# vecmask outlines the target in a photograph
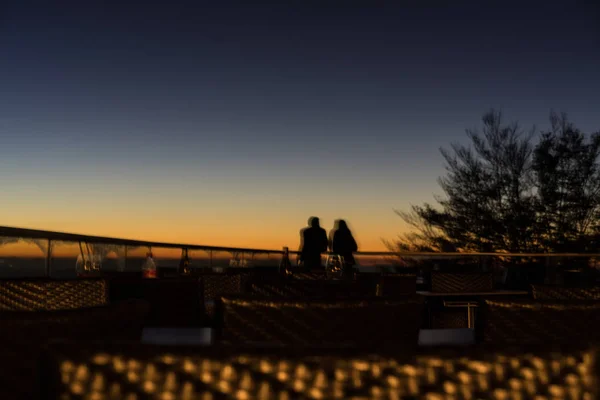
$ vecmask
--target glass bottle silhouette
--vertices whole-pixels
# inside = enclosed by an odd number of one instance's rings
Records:
[[[291,275],[292,273],[291,268],[291,264],[289,258],[289,251],[288,247],[284,247],[283,249],[283,253],[281,261],[279,267],[279,273],[283,275]]]
[[[142,266],[142,274],[144,278],[150,278],[152,279],[157,278],[157,269],[156,264],[153,259],[153,256],[151,251],[150,250],[147,254],[147,258]]]
[[[181,260],[179,266],[178,271],[180,275],[189,275],[191,271],[190,266],[190,260],[188,254],[188,250],[183,248],[183,252]]]

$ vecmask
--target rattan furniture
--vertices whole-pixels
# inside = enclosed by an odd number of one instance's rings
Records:
[[[323,297],[334,298],[349,297],[374,296],[374,289],[364,282],[340,280],[302,280],[286,278],[276,276],[274,277],[255,277],[248,282],[248,293],[270,297]]]
[[[492,273],[450,273],[433,271],[431,274],[431,292],[442,293],[452,293],[487,292],[493,291],[493,277]]]
[[[531,399],[594,399],[598,394],[597,364],[598,348],[576,348],[538,349],[529,347],[469,349],[464,348],[415,354],[399,353],[375,353],[325,348],[247,348],[241,347],[219,348],[166,348],[124,344],[88,346],[84,347],[71,343],[62,343],[50,347],[46,358],[43,388],[49,399],[80,399],[84,393],[90,398],[129,399],[311,399]]]
[[[600,302],[590,301],[556,301],[522,300],[496,300],[488,299],[483,302],[481,315],[479,319],[480,329],[479,339],[487,343],[502,344],[568,344],[594,342],[599,340],[600,316]]]
[[[600,300],[600,287],[580,288],[572,288],[547,285],[531,285],[532,293],[533,298],[539,300]]]
[[[8,279],[0,280],[0,311],[43,311],[77,309],[84,307],[92,307],[105,305],[109,303],[108,288],[108,281],[104,279],[92,279],[53,280],[49,279]]]
[[[417,296],[394,300],[386,300],[374,297],[357,299],[295,298],[290,299],[249,296],[225,296],[220,298],[217,304],[217,323],[215,335],[216,340],[231,343],[296,345],[307,345],[326,344],[368,347],[375,347],[391,345],[416,346],[422,319],[422,298]]]
[[[57,338],[83,341],[92,339],[99,340],[120,339],[139,340],[148,310],[148,305],[140,300],[109,305],[76,309],[45,311],[0,311],[0,397],[4,399],[36,399],[37,366],[41,349],[49,339]]]
[[[248,284],[253,275],[253,274],[250,270],[246,272],[230,271],[231,272],[215,273],[213,272],[200,275],[203,288],[203,296],[205,311],[206,314],[211,321],[214,317],[214,304],[218,297],[225,294],[241,294],[246,292]]]
[[[477,299],[472,296],[460,296],[466,294],[470,294],[489,293],[494,291],[493,282],[493,275],[490,273],[474,272],[451,272],[431,271],[431,291],[418,293],[428,296],[429,326],[433,328],[474,328],[475,312],[478,305]],[[436,294],[444,295],[435,299]],[[459,296],[449,299],[448,297],[453,295]]]

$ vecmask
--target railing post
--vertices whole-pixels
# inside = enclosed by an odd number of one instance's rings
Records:
[[[190,263],[189,259],[188,250],[187,248],[182,248],[182,253],[180,262],[178,270],[178,274],[181,275],[186,275],[190,273]]]
[[[52,240],[48,238],[48,246],[46,254],[45,273],[46,277],[50,277],[51,275],[51,268],[52,248]]]
[[[209,267],[212,268],[213,266],[213,254],[212,250],[209,250]]]

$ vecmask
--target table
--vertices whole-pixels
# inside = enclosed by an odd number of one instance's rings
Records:
[[[208,346],[212,344],[212,328],[207,327],[199,328],[187,328],[175,327],[169,328],[162,327],[158,328],[145,328],[143,329],[141,342],[145,344],[162,345],[173,345],[177,346],[188,345],[199,345]]]
[[[463,328],[452,328],[450,329],[421,329],[419,332],[418,344],[422,347],[435,346],[450,346],[473,345],[476,343],[473,329]]]
[[[529,295],[529,291],[511,290],[496,290],[498,291],[480,292],[471,292],[467,293],[457,292],[441,292],[419,291],[415,292],[418,294],[426,297],[441,298],[453,297],[464,298],[461,300],[450,300],[450,301],[443,299],[443,303],[444,307],[455,308],[467,308],[467,327],[470,329],[474,329],[475,325],[475,310],[478,306],[478,302],[471,300],[465,300],[464,297],[476,297],[499,296],[518,296]]]

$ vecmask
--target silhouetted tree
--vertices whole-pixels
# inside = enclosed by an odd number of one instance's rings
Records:
[[[540,241],[546,250],[558,252],[571,251],[583,252],[587,250],[594,234],[599,228],[600,206],[598,199],[600,192],[600,169],[597,161],[600,154],[600,133],[594,133],[586,141],[586,136],[569,122],[566,114],[559,115],[553,112],[550,117],[551,131],[542,133],[540,141],[535,150],[533,166],[537,188],[537,205]]]
[[[472,145],[468,147],[453,143],[450,150],[440,149],[445,161],[447,174],[438,181],[445,195],[436,197],[437,207],[427,203],[412,206],[410,212],[396,211],[414,230],[392,243],[387,243],[392,250],[439,251],[443,248],[454,248],[460,251],[538,252],[543,251],[581,251],[592,250],[600,240],[600,170],[597,159],[600,152],[600,133],[592,134],[589,139],[569,122],[566,115],[550,114],[551,130],[542,134],[536,146],[532,144],[534,129],[526,133],[515,123],[505,124],[500,113],[493,110],[484,115],[482,132],[466,130]]]
[[[443,231],[434,226],[419,213],[417,207],[412,207],[410,212],[395,209],[395,213],[401,217],[410,227],[410,231],[398,236],[395,241],[390,241],[384,240],[385,245],[392,251],[417,252],[430,252],[443,251],[444,246],[447,248],[450,242],[445,236]]]
[[[484,115],[482,133],[467,129],[467,134],[471,140],[472,148],[453,143],[450,150],[441,149],[447,174],[438,181],[446,196],[436,198],[439,208],[428,204],[412,206],[411,213],[399,213],[404,220],[417,229],[416,235],[400,242],[406,244],[417,238],[421,243],[421,247],[427,246],[433,249],[439,249],[443,246],[469,251],[509,251],[514,252],[530,250],[533,244],[532,237],[535,219],[535,207],[531,165],[533,149],[531,142],[533,130],[525,136],[517,123],[504,124],[501,114],[492,110]]]

